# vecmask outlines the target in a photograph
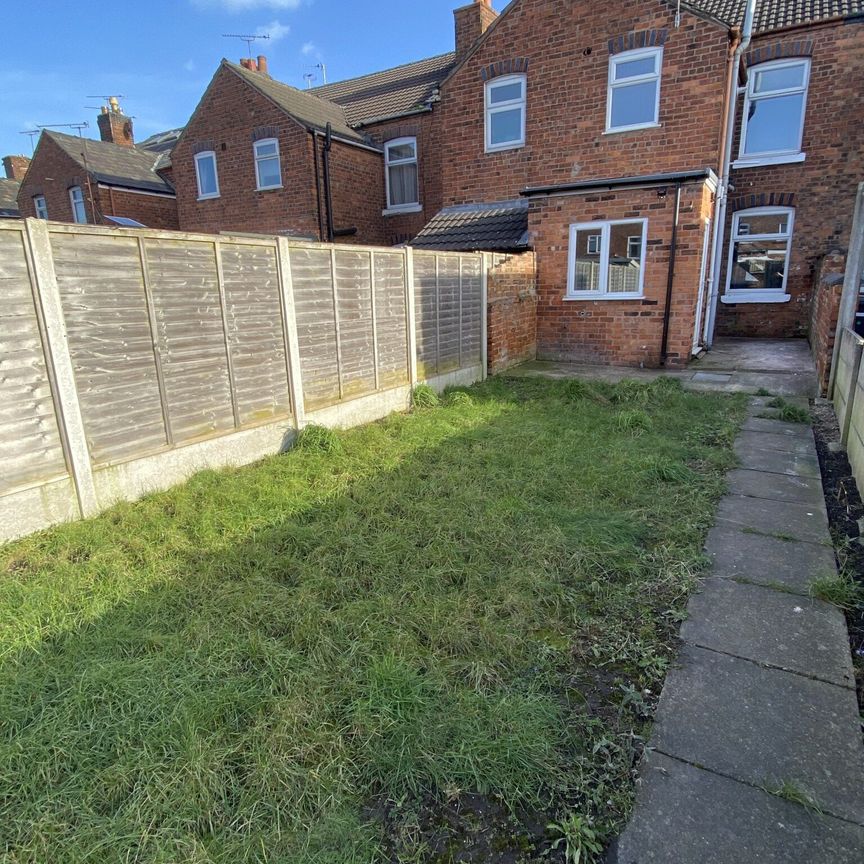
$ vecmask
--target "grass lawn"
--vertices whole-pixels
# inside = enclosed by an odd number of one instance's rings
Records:
[[[181,487],[0,548],[0,860],[6,864],[80,862],[285,862],[290,864],[563,861],[567,847],[591,857],[621,825],[633,797],[633,770],[670,657],[684,602],[701,565],[701,546],[732,459],[731,443],[745,407],[741,398],[683,393],[673,382],[601,384],[494,379],[431,407],[333,436],[309,434],[295,450],[242,469],[202,473]]]

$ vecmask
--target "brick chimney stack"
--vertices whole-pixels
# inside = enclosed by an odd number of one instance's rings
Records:
[[[3,165],[7,179],[22,181],[30,162],[30,158],[20,155],[9,155],[2,158]]]
[[[116,97],[109,97],[108,106],[103,106],[100,114],[97,119],[101,140],[107,142],[129,147],[134,146],[133,128],[131,119],[124,114]]]
[[[268,65],[266,56],[262,55],[258,55],[257,60],[253,58],[240,58],[239,65],[250,71],[259,73],[265,75],[269,75],[268,70]]]
[[[497,12],[491,7],[491,0],[473,0],[472,4],[454,9],[455,29],[455,48],[457,61],[462,59],[498,16]]]

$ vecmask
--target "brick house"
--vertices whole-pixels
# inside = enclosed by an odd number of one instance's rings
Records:
[[[170,229],[178,228],[176,198],[170,179],[171,170],[169,152],[172,134],[155,136],[138,145],[134,143],[132,121],[120,109],[115,100],[98,116],[101,141],[46,130],[42,131],[35,152],[20,182],[18,204],[21,216],[44,218],[59,221],[111,225],[128,225],[136,223],[147,227]]]

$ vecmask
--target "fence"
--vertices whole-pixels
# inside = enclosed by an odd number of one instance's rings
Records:
[[[483,255],[299,243],[284,238],[196,235],[146,230],[114,229],[26,220],[0,226],[0,541],[61,521],[91,515],[115,502],[175,484],[201,468],[247,463],[286,446],[299,428],[311,422],[348,427],[407,407],[412,386],[424,380],[437,388],[475,382],[486,374],[486,272]]]
[[[841,335],[834,376],[834,403],[841,435],[841,444],[846,448],[853,473],[860,487],[864,489],[864,368],[862,368],[862,353],[864,342],[851,328],[845,328]]]

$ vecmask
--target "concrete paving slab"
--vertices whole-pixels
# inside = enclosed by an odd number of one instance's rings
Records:
[[[735,443],[736,448],[740,450],[747,448],[759,450],[766,450],[797,454],[816,458],[816,451],[815,442],[811,435],[809,439],[805,437],[795,437],[767,432],[741,431],[738,436]]]
[[[786,435],[796,438],[800,437],[813,441],[812,429],[809,425],[801,423],[791,423],[783,421],[751,416],[742,424],[742,431],[757,432],[763,432]]]
[[[827,521],[824,508],[818,506],[792,503],[738,495],[729,495],[720,501],[717,512],[717,521],[736,525],[740,528],[780,537],[815,543],[830,544]]]
[[[804,542],[788,541],[769,536],[743,532],[732,523],[718,523],[709,532],[704,551],[712,563],[712,575],[721,578],[744,580],[767,587],[773,587],[807,596],[811,582],[817,578],[837,574],[833,550],[825,546]]]
[[[695,372],[690,380],[696,383],[726,384],[730,382],[732,378],[732,373],[706,372]]]
[[[808,456],[771,450],[740,447],[736,442],[735,451],[741,467],[749,469],[775,473],[788,474],[817,478],[821,477],[818,460],[815,456]]]
[[[820,508],[825,513],[824,496],[821,481],[816,478],[803,477],[742,469],[734,469],[727,474],[728,489],[731,494],[749,496],[794,503],[801,503]]]
[[[855,683],[844,614],[838,608],[822,601],[710,576],[688,602],[688,618],[682,625],[680,635],[683,640],[695,645],[823,680],[841,686],[855,688]]]
[[[631,821],[610,856],[609,864],[709,864],[831,864],[860,864],[864,859],[864,829],[840,820],[810,812],[799,805],[655,752],[648,752],[640,767],[642,781]]]
[[[864,825],[864,758],[857,701],[855,691],[779,670],[767,669],[750,662],[683,643],[679,659],[680,668],[671,669],[661,695],[651,743],[658,751],[755,786],[789,782],[809,796],[823,812]]]

